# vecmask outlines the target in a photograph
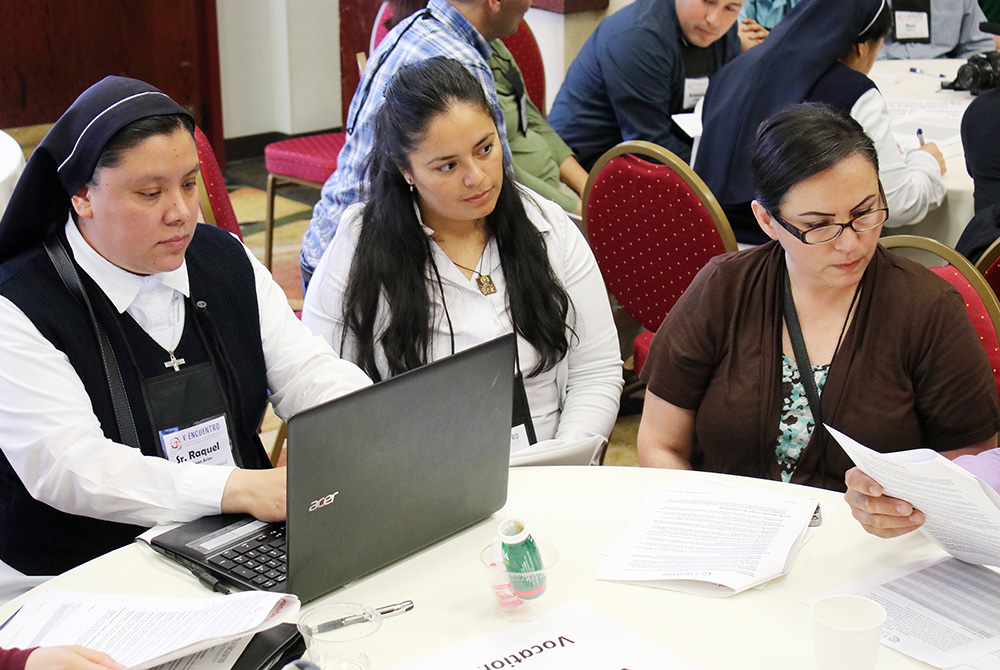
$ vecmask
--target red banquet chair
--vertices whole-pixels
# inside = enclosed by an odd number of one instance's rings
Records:
[[[711,191],[686,163],[671,152],[649,141],[623,142],[605,153],[591,171],[585,191],[583,214],[587,236],[609,290],[625,312],[647,330],[636,337],[633,346],[633,368],[638,373],[644,364],[652,337],[669,311],[700,269],[714,256],[737,249],[736,241],[726,217]]]
[[[265,237],[264,265],[270,269],[273,257],[274,217],[275,191],[283,185],[297,184],[320,189],[336,169],[338,156],[346,141],[346,134],[342,132],[332,132],[293,138],[269,144],[265,148],[265,166],[268,171],[266,195]]]
[[[984,277],[996,295],[1000,295],[1000,238],[999,238],[991,244],[976,262],[975,267]]]
[[[236,235],[242,240],[242,234],[220,169],[209,140],[199,128],[195,126],[195,140],[200,163],[199,196],[199,202],[205,222],[216,225]]]
[[[891,235],[878,240],[883,247],[912,258],[921,263],[953,285],[964,298],[967,313],[979,337],[992,369],[996,386],[1000,392],[1000,318],[1000,304],[993,290],[981,273],[963,256],[953,249],[933,239],[909,235]]]

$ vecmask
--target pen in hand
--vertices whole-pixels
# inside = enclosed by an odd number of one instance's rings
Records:
[[[916,132],[917,138],[921,147],[924,146],[925,143],[923,135],[923,132],[921,128],[918,128]]]

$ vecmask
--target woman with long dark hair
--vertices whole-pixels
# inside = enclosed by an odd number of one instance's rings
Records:
[[[996,446],[1000,419],[997,391],[986,356],[965,310],[963,298],[951,285],[922,266],[883,249],[878,243],[880,229],[890,214],[879,178],[879,162],[873,142],[853,118],[831,106],[812,103],[795,106],[768,119],[761,127],[750,164],[755,196],[751,210],[768,244],[715,258],[701,271],[659,328],[641,375],[648,385],[638,439],[640,462],[650,466],[698,469],[767,478],[842,490],[851,461],[821,425],[829,425],[882,453],[924,447],[952,457]]]
[[[496,129],[480,85],[459,63],[438,57],[399,71],[375,120],[375,142],[369,158],[367,200],[351,208],[312,280],[302,320],[376,380],[388,378],[510,331],[518,334],[518,370],[522,376],[536,440],[607,436],[615,420],[622,381],[617,339],[604,286],[594,258],[581,234],[559,207],[515,183],[503,162]]]

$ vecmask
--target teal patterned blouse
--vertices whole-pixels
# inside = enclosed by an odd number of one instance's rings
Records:
[[[806,392],[800,378],[798,367],[793,359],[783,353],[782,358],[782,393],[783,403],[779,426],[780,430],[775,449],[777,460],[781,470],[782,481],[789,482],[802,453],[808,444],[814,427],[814,423]],[[818,392],[822,395],[830,365],[811,366]]]

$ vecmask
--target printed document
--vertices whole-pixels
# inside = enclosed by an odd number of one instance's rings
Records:
[[[628,582],[704,595],[729,596],[767,582],[787,572],[806,537],[809,524],[817,507],[817,500],[755,488],[738,488],[716,485],[711,482],[688,480],[677,486],[660,486],[652,488],[627,530],[610,548],[607,560],[597,575],[597,579]]]
[[[695,670],[695,666],[616,620],[604,614],[584,600],[577,599],[555,609],[532,622],[509,624],[502,628],[394,666],[389,670],[487,670],[519,668],[526,670],[622,670]]]
[[[196,599],[102,594],[52,590],[35,595],[12,617],[0,632],[0,648],[77,644],[106,653],[131,670],[144,670],[243,638],[281,623],[298,612],[299,600],[293,595],[258,592],[248,592],[214,598]],[[208,665],[178,664],[177,668],[232,667],[243,647],[236,652],[225,654],[228,665],[213,663]]]
[[[836,593],[851,593],[867,597],[880,603],[888,614],[882,635],[882,644],[939,668],[951,668],[964,664],[979,668],[997,668],[995,652],[1000,651],[1000,575],[993,569],[964,562],[954,558],[938,556],[895,568],[837,589]],[[808,605],[826,594],[822,594],[806,600]]]
[[[833,428],[826,426],[854,463],[883,487],[885,494],[907,501],[924,514],[925,520],[921,530],[946,551],[965,562],[1000,566],[1000,496],[986,483],[932,450],[922,449],[884,454],[873,451]]]

